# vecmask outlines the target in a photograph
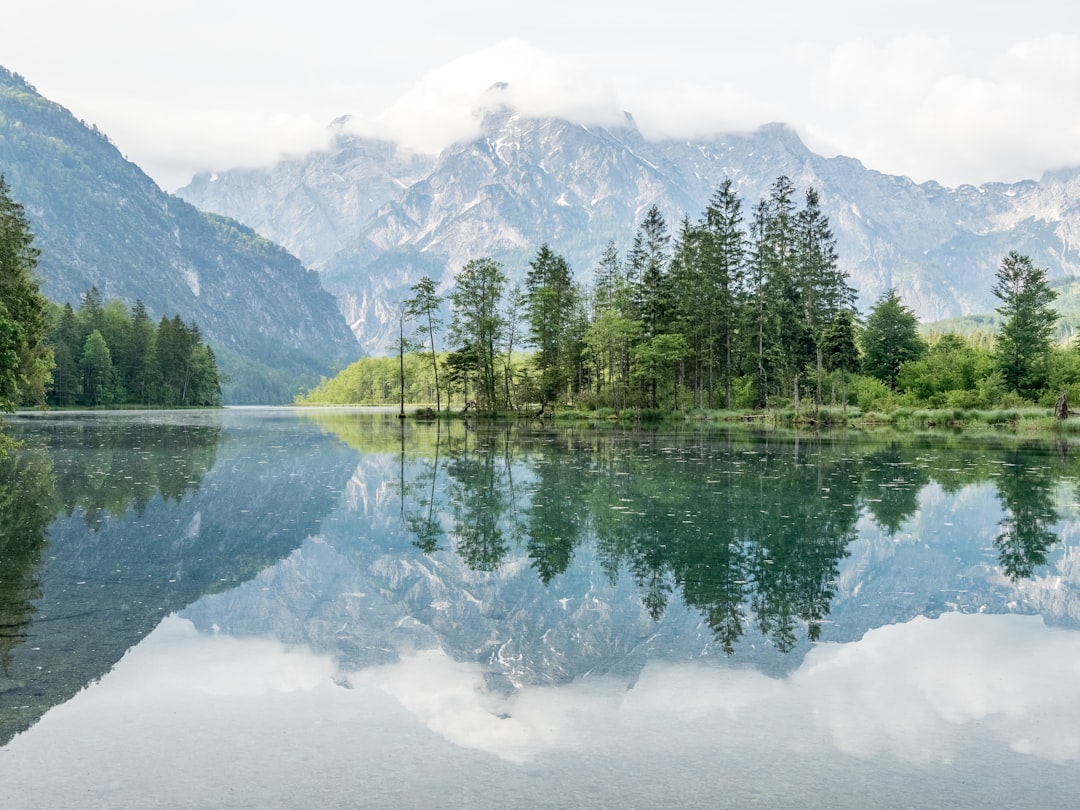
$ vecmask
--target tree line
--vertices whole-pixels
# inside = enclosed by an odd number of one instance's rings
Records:
[[[198,325],[193,322],[185,324],[178,314],[171,319],[163,316],[155,325],[141,301],[137,299],[130,310],[120,299],[104,300],[96,287],[83,294],[78,311],[69,304],[50,307],[50,329],[47,338],[54,360],[51,383],[45,402],[53,406],[141,406],[170,407],[215,406],[221,404],[221,381],[213,350],[203,342]]]
[[[116,405],[179,407],[221,405],[221,381],[213,351],[202,340],[199,328],[194,322],[185,324],[178,315],[154,325],[142,301],[136,301],[130,312],[120,300],[104,301],[96,287],[85,293],[77,312],[69,303],[60,308],[42,296],[36,272],[39,255],[23,206],[12,198],[6,180],[0,174],[0,410],[10,411],[24,404],[94,407]]]
[[[413,402],[441,404],[444,394],[489,412],[535,405],[540,413],[561,402],[586,410],[624,411],[792,407],[820,412],[824,404],[855,405],[867,410],[908,405],[994,407],[1046,401],[1060,392],[1080,387],[1080,354],[1054,344],[1057,315],[1045,272],[1014,251],[1004,258],[993,291],[1005,322],[998,334],[971,339],[952,334],[923,338],[916,318],[893,289],[880,296],[863,323],[855,307],[855,291],[839,265],[835,239],[815,188],[807,188],[799,206],[793,182],[781,175],[747,216],[732,179],[724,180],[697,221],[684,217],[674,234],[656,206],[646,212],[624,257],[610,241],[586,284],[576,283],[566,259],[543,244],[529,263],[523,283],[510,285],[502,264],[488,257],[467,262],[444,297],[429,276],[420,280],[400,307],[399,390]],[[363,361],[309,394],[302,402],[392,402],[364,382],[375,361]],[[407,382],[405,356],[410,350],[428,356],[426,371],[413,360]],[[443,307],[450,304],[445,350],[436,350],[436,337],[444,335]],[[411,340],[405,337],[404,324],[416,324]],[[435,395],[415,400],[422,390]]]

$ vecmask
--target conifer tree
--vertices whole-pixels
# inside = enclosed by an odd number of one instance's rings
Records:
[[[703,288],[699,292],[704,298],[703,320],[706,326],[711,363],[709,368],[718,370],[721,378],[724,407],[730,409],[732,402],[732,382],[735,372],[735,354],[737,346],[737,326],[746,270],[746,239],[742,229],[742,203],[735,190],[733,181],[728,177],[715,192],[706,209],[702,223],[704,242],[701,254],[703,265]],[[710,383],[710,407],[713,387]]]
[[[48,302],[40,293],[36,270],[39,251],[32,245],[34,237],[21,204],[13,200],[4,177],[0,174],[0,410],[11,410],[19,403],[30,401],[43,404],[53,365],[53,354],[46,342],[48,331]]]
[[[524,302],[529,328],[530,343],[536,349],[534,360],[539,377],[539,396],[542,404],[553,401],[567,388],[574,366],[571,338],[571,319],[576,306],[577,291],[573,283],[569,266],[564,257],[553,252],[545,242],[539,249],[534,259],[530,262],[525,281]]]
[[[863,365],[864,373],[880,380],[895,389],[900,366],[905,362],[918,359],[926,352],[926,344],[918,334],[916,317],[912,311],[901,303],[895,289],[890,289],[879,298],[869,313],[862,335]]]
[[[997,282],[991,291],[1003,303],[996,310],[1006,319],[997,337],[996,352],[999,367],[1009,389],[1030,397],[1046,385],[1048,377],[1048,363],[1054,330],[1059,316],[1053,305],[1058,293],[1050,288],[1044,270],[1033,265],[1029,257],[1011,251],[1004,258],[997,274]]]

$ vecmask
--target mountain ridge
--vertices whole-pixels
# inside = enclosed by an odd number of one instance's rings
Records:
[[[314,380],[362,354],[331,297],[323,290],[318,276],[281,248],[235,220],[204,214],[182,199],[165,193],[138,167],[125,159],[104,134],[80,121],[62,106],[43,97],[25,80],[0,67],[0,170],[7,178],[14,199],[23,204],[40,252],[38,271],[46,298],[77,306],[81,295],[95,285],[107,299],[141,300],[155,319],[179,314],[185,321],[196,321],[226,374],[226,402],[290,402],[296,380]]]
[[[446,290],[465,261],[488,255],[506,264],[511,280],[521,276],[530,257],[543,242],[566,256],[579,279],[584,279],[611,238],[625,252],[646,209],[656,203],[673,231],[683,216],[698,218],[718,184],[730,176],[743,199],[744,221],[778,176],[787,175],[799,189],[815,186],[837,239],[840,262],[859,292],[863,312],[883,293],[894,286],[922,320],[931,320],[992,310],[992,282],[1002,255],[1013,249],[1028,254],[1054,278],[1080,277],[1080,169],[1053,169],[1038,180],[947,188],[936,182],[921,183],[869,169],[854,157],[822,157],[809,149],[791,126],[773,122],[750,132],[720,134],[693,139],[647,140],[628,114],[619,126],[590,126],[559,118],[527,118],[506,105],[490,104],[482,110],[480,135],[448,146],[431,160],[413,158],[414,177],[398,169],[406,154],[387,142],[372,141],[339,129],[332,149],[241,174],[200,175],[177,193],[204,209],[233,216],[302,254],[317,269],[366,349],[377,353],[391,340],[391,314],[421,274],[433,275]],[[316,214],[298,209],[290,200],[297,190],[288,173],[335,160],[349,171],[340,177],[394,177],[395,183],[363,185],[372,200],[383,193],[383,203],[367,211],[339,209],[344,238],[314,243]],[[325,204],[335,206],[333,194],[323,193]]]

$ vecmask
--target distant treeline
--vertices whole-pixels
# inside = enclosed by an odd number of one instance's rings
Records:
[[[501,264],[487,257],[471,261],[458,272],[454,286],[442,297],[429,277],[412,286],[413,297],[401,303],[401,351],[426,355],[428,367],[407,356],[405,379],[392,380],[396,362],[361,360],[299,401],[313,403],[393,403],[404,388],[406,401],[417,404],[460,398],[488,412],[561,404],[616,413],[653,410],[785,408],[820,410],[825,405],[853,405],[868,411],[908,406],[983,408],[1012,407],[1026,403],[1052,404],[1061,391],[1080,399],[1080,353],[1052,342],[1058,316],[1044,271],[1013,251],[1004,257],[992,292],[1000,301],[1001,326],[995,334],[967,339],[952,334],[926,340],[919,334],[917,320],[894,289],[882,295],[862,322],[854,305],[855,293],[839,264],[836,243],[816,189],[808,188],[800,208],[792,182],[782,175],[746,217],[731,179],[721,184],[697,222],[685,217],[674,235],[655,206],[646,213],[624,258],[610,242],[587,284],[576,283],[566,260],[543,244],[529,264],[523,285],[510,286]],[[451,318],[446,331],[438,318],[448,298]]]
[[[155,326],[142,302],[137,300],[130,311],[122,301],[115,299],[105,302],[97,289],[93,288],[84,294],[78,311],[69,304],[50,307],[50,329],[47,337],[55,363],[46,401],[49,406],[110,406],[177,407],[221,405],[221,382],[213,350],[202,341],[197,323],[185,324],[178,315],[170,319],[164,316]]]

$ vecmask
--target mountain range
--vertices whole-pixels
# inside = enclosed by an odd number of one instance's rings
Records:
[[[472,258],[489,255],[503,263],[512,281],[521,279],[529,260],[543,242],[566,257],[583,282],[610,240],[625,254],[646,211],[656,204],[674,233],[683,217],[698,219],[721,181],[732,178],[743,200],[745,220],[779,175],[786,175],[800,188],[816,187],[836,237],[841,266],[850,274],[863,313],[890,287],[926,322],[992,311],[994,274],[1009,249],[1029,255],[1059,287],[1069,288],[1080,273],[1080,168],[1050,171],[1039,180],[948,188],[873,171],[852,158],[817,156],[784,124],[690,140],[648,140],[628,113],[619,126],[589,126],[564,119],[523,117],[506,102],[504,84],[492,87],[477,112],[480,134],[429,156],[356,134],[346,117],[331,123],[332,146],[267,167],[199,174],[175,196],[167,194],[116,149],[105,135],[39,94],[24,79],[0,68],[0,167],[16,200],[23,203],[38,241],[43,292],[53,301],[74,303],[92,286],[130,304],[140,298],[155,318],[175,315],[197,322],[226,374],[226,402],[285,402],[300,388],[367,352],[383,354],[396,335],[397,307],[421,275],[433,276],[445,292],[459,268]]]
[[[754,131],[683,140],[646,140],[628,113],[620,127],[593,127],[558,118],[530,118],[518,114],[502,100],[504,86],[496,85],[485,97],[480,136],[451,145],[436,155],[421,155],[351,133],[347,118],[334,122],[332,147],[269,167],[199,174],[177,194],[201,209],[236,218],[296,254],[309,267],[317,269],[367,351],[382,352],[392,338],[396,306],[420,275],[431,275],[448,289],[455,273],[469,259],[488,255],[504,263],[511,279],[521,278],[528,261],[543,242],[568,258],[578,278],[585,281],[609,239],[625,253],[646,210],[657,204],[674,233],[684,216],[697,220],[722,180],[732,178],[743,200],[745,220],[779,175],[790,177],[799,189],[815,186],[836,237],[840,263],[857,289],[864,314],[882,293],[893,287],[924,322],[993,310],[996,303],[991,291],[1001,258],[1011,249],[1027,254],[1059,284],[1080,274],[1080,169],[1049,172],[1041,180],[948,188],[873,171],[851,157],[822,157],[809,150],[790,126],[771,124]]]
[[[39,269],[43,292],[51,301],[79,306],[81,295],[95,285],[105,298],[119,298],[130,304],[140,298],[153,318],[180,316],[186,322],[195,321],[215,352],[226,379],[223,392],[226,402],[288,403],[298,387],[358,358],[362,352],[329,294],[322,287],[318,276],[285,250],[232,219],[201,212],[188,203],[161,190],[146,174],[122,156],[103,133],[76,119],[69,111],[39,95],[24,79],[0,68],[0,168],[15,200],[23,205],[40,250]]]

